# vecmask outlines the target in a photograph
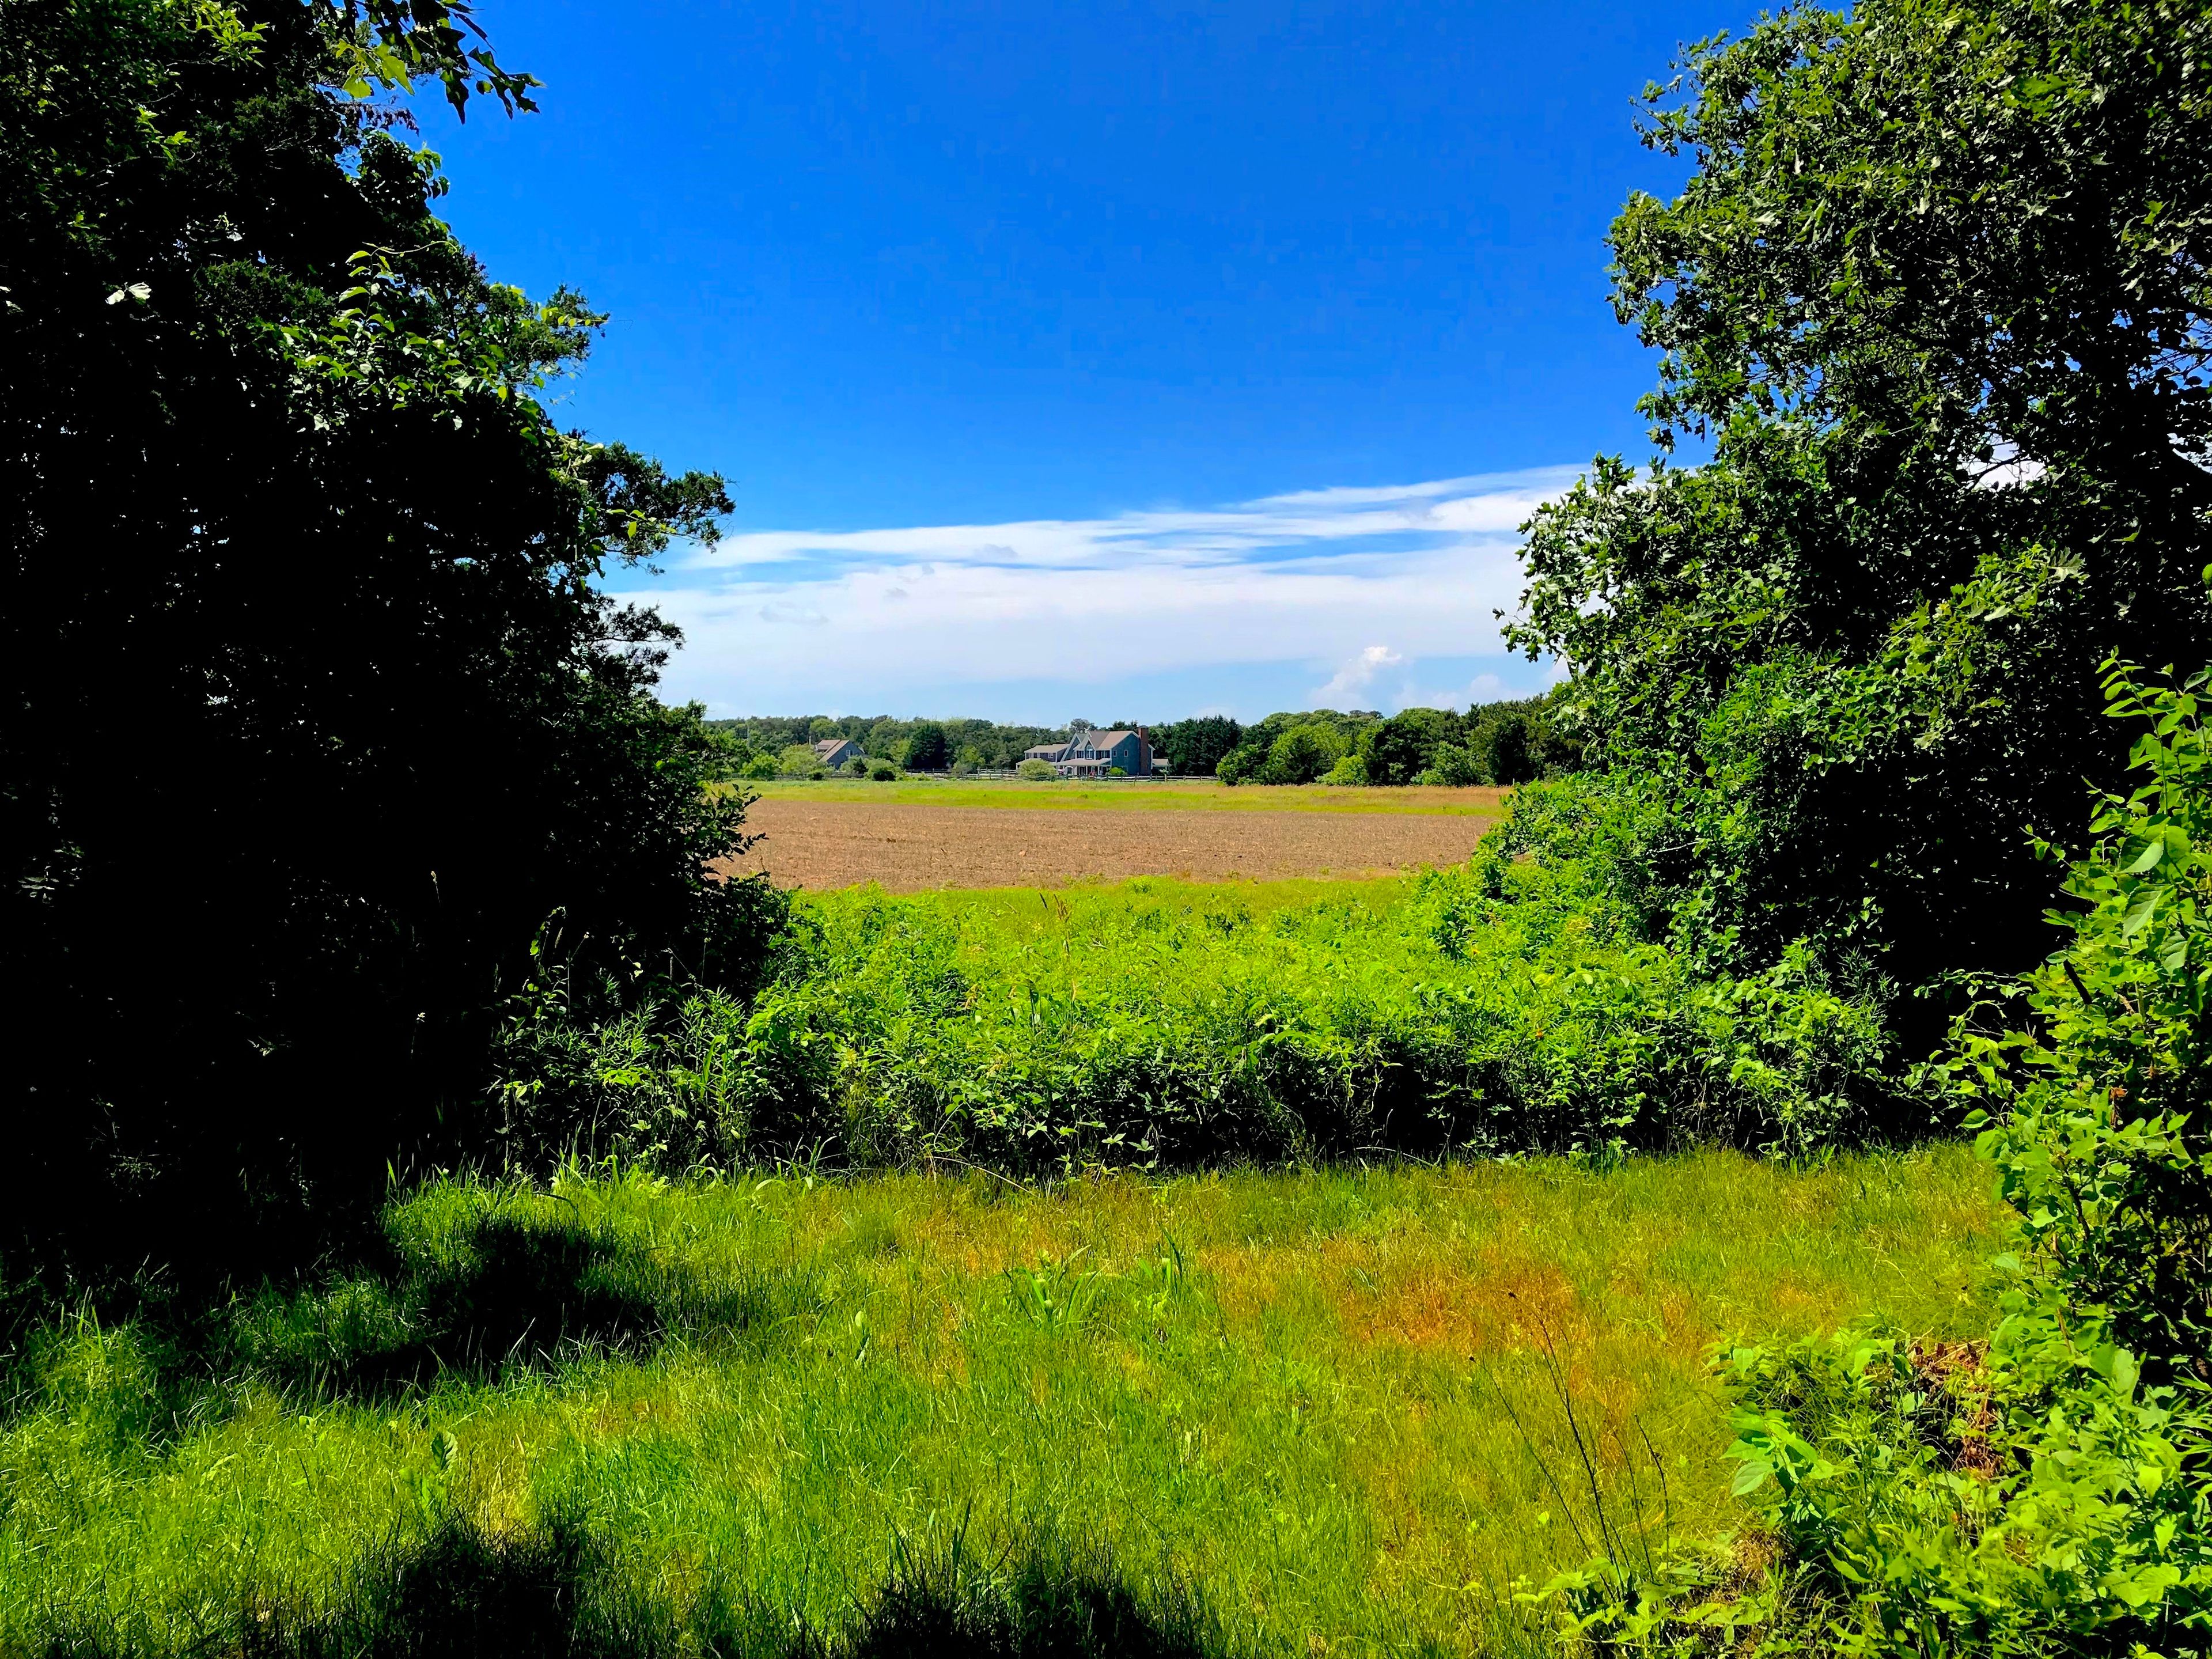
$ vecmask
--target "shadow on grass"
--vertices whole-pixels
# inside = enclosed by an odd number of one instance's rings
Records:
[[[706,1344],[761,1339],[787,1318],[812,1310],[820,1301],[811,1272],[751,1266],[710,1277],[620,1231],[564,1215],[518,1215],[489,1208],[428,1240],[397,1238],[378,1271],[339,1279],[312,1291],[264,1294],[234,1323],[234,1358],[272,1382],[329,1397],[384,1397],[428,1386],[442,1376],[493,1377],[513,1367],[550,1364],[585,1352],[641,1352],[676,1334]]]
[[[426,1540],[373,1550],[354,1565],[322,1610],[263,1606],[242,1610],[228,1630],[203,1629],[193,1649],[253,1659],[657,1659],[658,1655],[716,1656],[718,1659],[1231,1659],[1231,1642],[1196,1594],[1178,1582],[1151,1593],[1127,1581],[1109,1551],[1072,1552],[1043,1543],[1017,1561],[986,1562],[966,1553],[961,1540],[927,1553],[901,1550],[884,1583],[830,1630],[707,1583],[682,1607],[624,1573],[617,1558],[574,1516],[561,1516],[536,1530],[504,1539],[451,1517]],[[79,1630],[58,1637],[44,1650],[47,1659],[153,1659],[153,1651],[125,1632]]]

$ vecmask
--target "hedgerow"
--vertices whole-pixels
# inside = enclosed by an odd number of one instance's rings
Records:
[[[807,1148],[861,1165],[978,1164],[1022,1174],[1340,1157],[1378,1151],[1423,1155],[1550,1151],[1594,1156],[1716,1140],[1796,1154],[1914,1122],[1877,998],[1838,993],[1802,951],[1753,979],[1699,978],[1675,952],[1641,939],[1634,915],[1595,873],[1608,866],[1527,848],[1509,835],[1468,866],[1429,872],[1396,890],[1346,884],[1312,901],[1260,911],[1236,890],[1161,884],[1038,896],[1034,923],[994,906],[860,890],[802,899],[764,988],[750,1000],[708,990],[660,1000],[603,1024],[578,1023],[558,970],[543,970],[507,1030],[503,1093],[510,1146],[525,1164],[580,1148],[677,1167],[723,1166]]]

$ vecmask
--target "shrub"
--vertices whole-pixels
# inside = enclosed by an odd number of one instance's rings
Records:
[[[1433,768],[1423,775],[1423,781],[1436,786],[1458,787],[1480,784],[1493,781],[1474,753],[1464,746],[1452,744],[1437,750]]]
[[[1368,781],[1364,766],[1359,754],[1351,754],[1340,758],[1320,781],[1333,787],[1355,787],[1365,785]]]
[[[778,758],[778,775],[788,778],[811,778],[826,775],[820,757],[810,744],[795,744],[785,749]]]
[[[1796,1153],[1881,1132],[1902,1121],[1878,1006],[1834,991],[1803,957],[1752,981],[1698,981],[1668,951],[1639,942],[1582,866],[1505,854],[1423,878],[1388,904],[1352,893],[1257,915],[1233,890],[1123,890],[1042,898],[1048,922],[1036,931],[991,906],[857,890],[805,898],[759,996],[689,998],[597,1028],[516,1032],[510,1094],[531,1105],[517,1144],[540,1159],[576,1144],[638,1156],[731,1162],[819,1144],[854,1163],[922,1165],[944,1158],[1023,1173],[1348,1155],[1371,1148],[1435,1153],[1546,1149],[1600,1156],[1711,1139]]]
[[[1778,1350],[1741,1347],[1724,1355],[1721,1372],[1735,1395],[1739,1480],[1784,1557],[1750,1595],[1734,1595],[1686,1549],[1656,1572],[1614,1558],[1562,1578],[1548,1592],[1583,1637],[1666,1647],[1717,1646],[1748,1625],[1772,1648],[1871,1655],[2202,1652],[2212,1620],[2212,1124],[2206,1123],[2206,1006],[2212,965],[2212,748],[2200,708],[2208,676],[2161,687],[2108,662],[2108,711],[2149,726],[2131,755],[2138,787],[2099,796],[2089,854],[2070,867],[2063,949],[1958,1026],[1952,1054],[1938,1070],[1976,1111],[1978,1141],[2014,1213],[2015,1253],[2000,1260],[2002,1318],[1983,1342],[1943,1351],[1872,1326]],[[2013,1012],[2013,1030],[1984,1030],[1990,1006]]]
[[[901,777],[901,772],[897,767],[887,762],[878,762],[867,767],[866,776],[870,781],[880,782],[896,781]]]
[[[1016,769],[1016,775],[1022,780],[1035,781],[1050,781],[1058,779],[1059,774],[1051,763],[1040,759],[1028,758],[1019,763]]]

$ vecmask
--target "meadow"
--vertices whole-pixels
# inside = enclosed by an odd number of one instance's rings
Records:
[[[1977,1328],[1996,1216],[1984,1170],[1949,1146],[1787,1167],[1710,1151],[1597,1169],[1560,1159],[1084,1180],[1036,1188],[984,1174],[829,1179],[799,1164],[678,1181],[570,1167],[548,1185],[437,1181],[393,1201],[380,1248],[294,1285],[211,1303],[154,1294],[128,1317],[63,1319],[19,1350],[0,1452],[0,1650],[64,1653],[1468,1653],[1537,1640],[1514,1589],[1601,1552],[1724,1531],[1735,1517],[1711,1345],[1813,1331],[1871,1313],[1934,1340]]]
[[[1866,1317],[1936,1343],[1985,1322],[1997,1219],[1984,1169],[1960,1146],[1850,1152],[1852,1009],[1800,988],[1719,994],[1614,927],[1578,872],[1497,852],[1472,866],[1395,879],[801,894],[766,981],[744,998],[696,991],[593,1024],[553,963],[506,1040],[505,1132],[521,1167],[570,1147],[552,1179],[441,1175],[396,1187],[378,1238],[339,1249],[314,1271],[189,1290],[160,1279],[20,1328],[0,1448],[0,1650],[82,1653],[1454,1653],[1550,1648],[1552,1616],[1515,1598],[1594,1553],[1649,1551],[1735,1528],[1715,1345],[1795,1337]],[[1794,1159],[1717,1149],[1765,1139]]]
[[[585,1011],[594,984],[570,985],[551,963],[506,1044],[507,1135],[535,1147],[586,1146],[679,1169],[700,1161],[725,1168],[821,1147],[836,1162],[867,1167],[988,1167],[1023,1177],[1393,1154],[1429,1158],[1543,1152],[1603,1158],[1713,1141],[1799,1156],[1871,1137],[1923,1133],[1935,1122],[1927,1104],[1894,1095],[1889,1040],[1869,1004],[1832,990],[1794,959],[1755,979],[1700,977],[1666,948],[1643,941],[1580,866],[1538,863],[1487,840],[1474,864],[1385,880],[1230,883],[1139,880],[1104,886],[889,895],[872,888],[800,896],[763,983],[746,995],[691,989],[595,1021]]]

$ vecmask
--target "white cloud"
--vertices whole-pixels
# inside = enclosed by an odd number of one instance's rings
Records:
[[[1082,686],[1233,664],[1308,662],[1338,675],[1316,696],[1345,695],[1420,658],[1480,655],[1500,648],[1494,611],[1513,609],[1522,584],[1515,528],[1537,504],[1572,482],[1572,468],[1398,485],[1306,490],[1213,509],[1157,508],[1099,519],[816,532],[750,531],[697,552],[641,593],[686,630],[687,646],[671,666],[666,690],[736,710],[789,709],[896,695],[898,689],[1038,679]]]
[[[1405,665],[1407,659],[1402,654],[1386,645],[1370,645],[1343,665],[1328,682],[1315,690],[1312,696],[1317,706],[1330,706],[1337,700],[1369,690],[1376,678],[1383,670]]]

